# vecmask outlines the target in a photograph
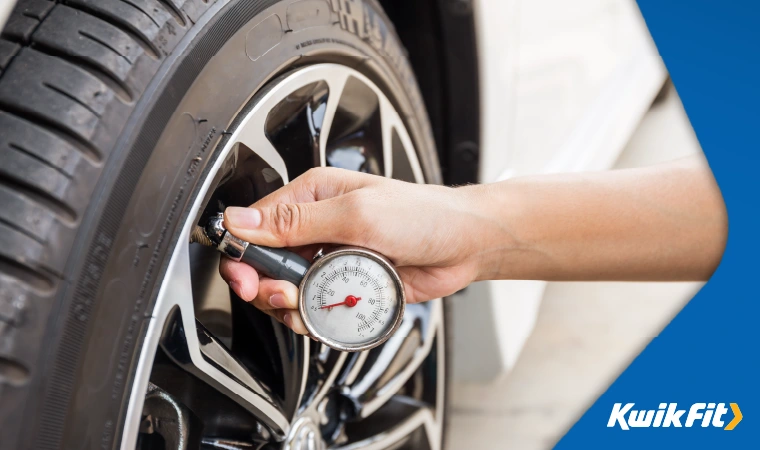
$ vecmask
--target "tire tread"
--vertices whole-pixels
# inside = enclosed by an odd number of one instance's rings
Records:
[[[116,141],[140,97],[162,63],[193,23],[190,18],[207,10],[215,0],[19,0],[0,34],[0,139],[0,333],[0,365],[11,364],[28,371],[28,379],[35,379],[36,359],[41,355],[44,333],[60,286],[66,283],[63,274],[82,219]],[[0,402],[8,407],[0,409],[0,430],[20,430],[21,416],[17,413],[31,395],[32,383],[11,383],[0,375]],[[14,432],[3,435],[0,448],[22,448],[23,435]],[[50,429],[39,440],[52,444],[60,434]]]

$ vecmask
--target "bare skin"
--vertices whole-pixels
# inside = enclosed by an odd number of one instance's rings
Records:
[[[691,158],[644,168],[591,173],[529,176],[496,183],[455,188],[412,184],[376,176],[329,168],[313,169],[248,208],[229,207],[225,212],[225,226],[234,236],[262,245],[291,248],[309,258],[316,249],[315,244],[355,245],[372,249],[389,257],[398,267],[410,303],[451,295],[476,280],[499,279],[658,281],[707,280],[719,264],[727,237],[727,217],[722,197],[708,166],[700,158]],[[290,283],[261,277],[249,266],[223,258],[219,270],[236,294],[303,335],[307,332],[297,312],[297,287]]]

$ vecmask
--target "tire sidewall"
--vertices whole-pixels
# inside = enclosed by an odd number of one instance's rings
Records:
[[[284,0],[268,7],[244,5],[244,0],[219,1],[198,21],[157,74],[133,115],[142,117],[124,132],[104,173],[117,180],[109,190],[93,198],[98,214],[91,214],[92,222],[82,226],[91,230],[90,245],[71,261],[73,283],[61,296],[62,313],[77,315],[81,304],[87,303],[92,312],[86,319],[86,336],[71,335],[65,325],[60,331],[54,361],[56,368],[65,367],[71,371],[69,404],[60,411],[65,420],[65,433],[59,448],[118,448],[140,349],[171,251],[177,243],[179,226],[187,220],[186,211],[219,151],[230,124],[257,92],[276,76],[295,68],[323,61],[348,65],[368,76],[386,92],[404,119],[417,148],[427,181],[439,183],[440,175],[427,117],[414,77],[394,32],[373,1],[363,3],[363,23],[354,22],[343,13],[332,10],[327,20],[318,13],[301,22],[295,19],[336,2]],[[49,379],[42,403],[56,401],[62,392],[51,392]],[[94,255],[106,263],[96,271],[88,265]],[[142,158],[142,171],[133,161]],[[65,350],[78,348],[76,355]],[[159,136],[151,143],[149,136]],[[246,21],[244,13],[253,15]]]

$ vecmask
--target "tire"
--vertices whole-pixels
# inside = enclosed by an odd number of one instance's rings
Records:
[[[440,183],[440,172],[422,98],[401,45],[384,13],[374,1],[268,0],[20,0],[8,22],[0,40],[0,240],[0,426],[3,449],[119,448],[130,389],[153,307],[187,208],[235,117],[264,85],[289,71],[317,63],[331,63],[354,67],[382,88],[401,94],[392,98],[414,142],[427,183]]]

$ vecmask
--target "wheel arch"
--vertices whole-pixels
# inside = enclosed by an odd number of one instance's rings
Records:
[[[445,184],[454,185],[478,182],[480,152],[480,98],[478,53],[475,19],[472,0],[379,0],[395,28],[403,44],[406,48],[429,114]]]

